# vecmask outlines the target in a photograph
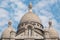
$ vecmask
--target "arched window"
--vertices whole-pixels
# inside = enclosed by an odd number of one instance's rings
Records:
[[[32,28],[29,24],[28,29],[28,36],[32,36]]]

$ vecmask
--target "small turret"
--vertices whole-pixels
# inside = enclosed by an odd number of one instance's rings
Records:
[[[52,20],[49,20],[49,34],[51,39],[54,38],[54,40],[58,40],[58,35],[57,31],[53,28],[52,24]]]
[[[8,22],[8,28],[6,28],[2,34],[2,38],[4,38],[2,40],[6,39],[4,40],[10,40],[5,38],[11,38],[11,36],[12,30],[15,34],[15,30],[12,26],[12,23],[10,19]]]

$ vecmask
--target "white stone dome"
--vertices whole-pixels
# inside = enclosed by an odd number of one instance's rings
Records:
[[[57,38],[58,36],[58,32],[52,27],[50,27],[49,32],[51,38]]]
[[[8,27],[7,30],[6,28],[2,34],[2,37],[5,38],[9,38],[10,36],[11,31],[15,31],[14,32],[16,31],[12,28],[14,27]]]
[[[31,12],[26,13],[23,17],[22,16],[21,23],[26,22],[31,22],[31,21],[40,23],[40,20],[38,16]]]
[[[2,34],[2,38],[9,38],[10,36],[10,34],[12,31],[15,32],[15,30],[12,26],[10,20],[8,23],[8,28],[6,28]]]
[[[29,6],[29,12],[25,14],[22,18],[20,22],[22,23],[25,22],[31,22],[32,21],[40,23],[40,21],[39,17],[32,12],[32,3],[30,3]]]

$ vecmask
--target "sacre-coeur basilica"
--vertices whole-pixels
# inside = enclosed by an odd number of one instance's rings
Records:
[[[52,21],[49,21],[48,24],[49,26],[46,28],[44,28],[44,27],[41,22],[41,21],[38,16],[34,13],[33,14],[32,7],[32,3],[30,3],[28,7],[29,9],[27,13],[26,14],[25,13],[23,17],[22,15],[22,17],[19,24],[18,23],[17,32],[12,26],[12,22],[10,20],[8,23],[8,27],[3,31],[1,36],[1,40],[59,40],[59,36],[57,31],[56,31],[52,25]]]

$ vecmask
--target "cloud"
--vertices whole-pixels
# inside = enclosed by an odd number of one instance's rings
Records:
[[[12,8],[15,12],[14,13],[14,17],[12,17],[16,20],[14,21],[20,21],[21,17],[27,12],[27,6],[23,3],[20,1],[14,1],[14,3],[13,5],[10,6],[14,8]],[[14,5],[14,4],[17,6],[16,9]]]
[[[54,17],[54,14],[53,16],[52,12],[47,11],[43,9],[39,11],[41,12],[40,13],[50,18]]]
[[[44,27],[48,26],[48,19],[49,21],[48,17],[44,16],[40,16],[42,15],[38,16],[40,17],[41,23],[42,23]]]
[[[54,17],[54,16],[51,11],[51,8],[50,7],[54,5],[57,1],[58,0],[42,0],[36,4],[33,9],[36,11],[34,12],[38,14],[38,12],[41,16],[41,14],[48,17],[49,15],[50,18]]]
[[[7,14],[8,16],[8,12],[2,8],[0,8],[0,19],[2,17],[6,17]]]
[[[10,3],[8,1],[10,0],[2,0],[0,4],[0,7],[5,7],[3,8],[8,7],[8,3]]]
[[[14,7],[14,3],[17,7],[17,8],[25,10],[23,9],[26,9],[27,6],[25,4],[18,0],[13,0],[10,2],[13,2],[13,4],[11,4],[11,7]]]
[[[6,9],[0,8],[0,26],[2,26],[6,24],[7,24],[8,16],[9,12],[8,14],[8,11],[4,10]]]
[[[37,7],[41,9],[46,7],[49,6],[50,6],[56,3],[58,1],[56,0],[42,0],[38,2],[35,6],[37,9]]]
[[[14,17],[15,21],[18,21],[19,22],[21,18],[24,14],[23,12],[19,11],[17,11],[15,15],[17,16]]]

